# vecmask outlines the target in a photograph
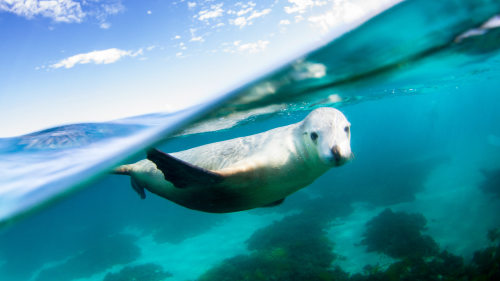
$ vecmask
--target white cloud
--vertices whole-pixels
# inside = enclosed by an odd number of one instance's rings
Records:
[[[117,61],[123,57],[135,57],[142,54],[144,50],[140,49],[137,52],[121,50],[116,48],[112,48],[110,49],[102,50],[79,54],[72,56],[62,60],[57,63],[50,65],[50,67],[55,69],[63,67],[67,69],[71,68],[78,64],[86,64],[90,63],[99,64],[108,64],[113,63]]]
[[[198,13],[198,20],[202,21],[211,19],[219,17],[223,15],[224,10],[222,9],[223,3],[219,3],[221,4],[211,5],[211,8],[207,10],[203,10]]]
[[[124,7],[119,0],[114,2],[110,3],[101,4],[102,11],[101,12],[106,15],[110,15],[117,14],[124,11],[125,8]]]
[[[281,25],[288,25],[292,23],[288,20],[282,20],[278,23]]]
[[[248,7],[248,8],[240,10],[241,11],[236,12],[237,16],[241,16],[246,14],[252,11],[253,9],[253,7]]]
[[[187,4],[189,9],[192,9],[196,7],[197,3],[195,2],[188,2]]]
[[[177,40],[182,38],[180,37],[182,36],[177,35],[173,38]]]
[[[81,22],[86,15],[82,10],[80,3],[72,0],[45,1],[13,0],[0,0],[0,10],[10,12],[30,19],[36,16],[41,16],[49,18],[57,22],[64,22],[68,23],[75,22]]]
[[[111,27],[111,24],[107,20],[108,16],[117,14],[123,12],[126,8],[121,4],[121,0],[108,0],[108,3],[101,3],[97,2],[91,6],[90,6],[88,14],[96,18],[100,23],[100,28],[107,29]],[[89,6],[91,2],[85,1],[82,3],[88,3]]]
[[[323,14],[316,16],[312,16],[308,18],[308,21],[314,24],[319,27],[324,31],[328,31],[330,27],[334,27],[344,23],[348,23],[360,18],[365,14],[365,9],[363,4],[363,6],[353,3],[345,2],[340,5],[333,5],[336,7],[331,9],[327,12]]]
[[[242,16],[235,19],[232,19],[228,22],[230,22],[230,24],[238,26],[241,28],[247,25],[252,25],[254,19],[264,16],[270,13],[271,11],[271,9],[265,9],[261,11],[253,11],[248,17],[244,17]],[[252,9],[254,8],[249,8]]]
[[[235,19],[232,19],[230,20],[230,24],[238,26],[241,28],[247,25],[247,21],[245,17],[239,17]]]
[[[49,18],[56,22],[75,23],[80,23],[86,18],[94,18],[98,20],[100,27],[106,29],[112,25],[105,20],[110,15],[117,14],[124,11],[124,7],[121,3],[121,0],[100,0],[86,1],[64,0],[0,0],[0,11],[5,11],[30,19],[37,17],[44,17]]]
[[[270,13],[271,11],[271,9],[265,9],[259,12],[257,11],[254,11],[247,19],[247,20],[251,21],[250,20],[261,17]]]
[[[201,36],[196,36],[196,31],[198,30],[194,28],[190,28],[191,39],[189,40],[192,42],[203,42],[205,41],[203,37]]]
[[[111,26],[111,24],[106,22],[102,22],[100,25],[100,28],[105,29],[109,29]]]
[[[371,17],[376,14],[401,1],[402,0],[391,0],[369,1],[351,0],[353,1],[334,1],[331,7],[322,14],[308,17],[308,21],[320,29],[324,33],[328,32],[335,28],[344,27],[358,23]]]
[[[150,11],[149,9],[146,13],[149,15],[153,14],[152,13],[151,9]]]
[[[284,7],[285,12],[289,14],[296,13],[302,14],[306,12],[307,10],[312,8],[316,6],[322,6],[326,4],[326,1],[321,1],[315,0],[317,1],[311,0],[289,0],[287,1],[293,5]]]
[[[256,5],[257,4],[251,1],[247,2],[246,4],[242,2],[238,2],[234,5],[237,7],[242,7],[243,9],[249,7],[255,7]]]
[[[190,41],[195,42],[204,42],[204,41],[203,37],[199,36],[195,36],[197,37],[192,37],[190,40]]]
[[[247,53],[251,54],[261,52],[265,50],[270,42],[266,40],[258,40],[257,42],[253,42],[242,44],[242,40],[238,40],[233,42],[230,46],[224,49],[224,52],[233,53]]]

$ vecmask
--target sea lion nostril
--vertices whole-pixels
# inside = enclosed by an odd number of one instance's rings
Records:
[[[336,145],[331,148],[331,150],[333,155],[336,162],[339,162],[341,160],[341,156],[339,148],[337,145]]]

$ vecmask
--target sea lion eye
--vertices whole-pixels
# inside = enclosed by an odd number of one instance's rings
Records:
[[[344,130],[348,135],[350,131],[350,130],[349,126],[346,126],[344,129]]]
[[[311,139],[314,141],[316,141],[318,137],[318,134],[316,132],[312,132],[310,135]]]

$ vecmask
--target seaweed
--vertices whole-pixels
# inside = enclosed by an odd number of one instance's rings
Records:
[[[452,254],[446,251],[443,251],[436,255],[431,257],[405,258],[392,264],[384,271],[378,269],[378,267],[368,267],[364,274],[356,274],[351,277],[349,281],[421,281],[445,281],[466,280],[477,281],[500,280],[500,242],[498,244],[479,251],[476,251],[470,263],[465,265],[463,258]]]
[[[387,254],[398,259],[385,270],[380,270],[379,266],[368,266],[363,274],[356,274],[351,277],[350,281],[372,281],[383,280],[393,281],[397,280],[408,281],[420,280],[425,281],[437,281],[468,280],[475,281],[500,280],[500,253],[499,228],[491,229],[487,234],[490,241],[496,245],[476,252],[469,264],[465,264],[464,259],[446,251],[441,251],[436,244],[430,237],[421,235],[421,231],[425,228],[425,218],[417,214],[393,213],[390,209],[386,209],[367,224],[367,231],[363,243],[367,245],[369,249]],[[390,234],[397,231],[397,235]]]
[[[280,248],[286,255],[294,257],[288,262],[297,263],[297,265],[312,263],[319,266],[328,267],[335,258],[333,251],[333,243],[326,237],[325,222],[318,218],[312,217],[304,213],[288,216],[281,220],[261,229],[257,230],[247,241],[248,249],[264,252],[273,251]]]
[[[127,266],[123,268],[123,269],[116,273],[108,273],[102,281],[162,281],[172,276],[172,274],[164,270],[160,265],[152,263],[148,263],[140,265],[132,266]]]
[[[262,281],[281,280],[300,281],[304,280],[333,281],[347,281],[349,276],[338,267],[332,269],[323,267],[319,267],[308,265],[302,265],[289,262],[289,258],[279,258],[267,255],[261,252],[257,252],[249,255],[240,255],[226,260],[218,266],[209,270],[199,278],[199,281],[232,281],[236,280],[241,281]]]
[[[500,228],[496,228],[490,230],[487,235],[489,240],[495,245],[486,248],[482,250],[475,252],[470,266],[470,270],[472,274],[471,280],[483,281],[484,280],[500,280],[500,241],[499,236]]]
[[[303,213],[289,216],[255,232],[246,242],[251,254],[239,255],[225,260],[220,264],[209,270],[200,277],[199,281],[260,280],[338,280],[348,280],[348,274],[344,272],[338,267],[330,267],[337,256],[333,253],[333,244],[326,236],[325,228],[327,224],[324,220],[315,218]]]
[[[496,169],[498,170],[483,170],[482,173],[485,178],[485,179],[479,187],[483,192],[488,193],[489,193],[500,199],[500,169]]]
[[[350,281],[394,281],[398,280],[403,281],[415,281],[419,280],[424,281],[442,281],[463,280],[467,280],[467,268],[464,264],[463,259],[450,253],[444,251],[435,256],[427,258],[420,257],[411,259],[406,258],[392,264],[384,271],[378,270],[371,267],[367,269],[365,274],[356,274],[351,277]]]
[[[89,248],[80,253],[75,256],[70,258],[62,264],[45,269],[37,276],[36,281],[40,281],[71,280],[79,278],[86,278],[103,271],[112,266],[119,264],[126,264],[134,260],[140,256],[140,249],[134,244],[135,236],[121,234],[101,238],[90,244]]]
[[[497,241],[500,242],[500,227],[495,227],[497,228],[490,229],[487,234],[488,240],[493,243]]]
[[[492,243],[496,245],[476,252],[471,262],[466,264],[463,258],[441,249],[431,236],[421,234],[426,228],[427,221],[423,215],[400,212],[394,212],[390,209],[386,209],[367,222],[362,244],[366,245],[368,250],[386,254],[397,260],[386,266],[367,266],[364,273],[351,275],[334,263],[339,258],[334,252],[334,243],[327,238],[326,228],[330,225],[331,219],[339,214],[337,211],[324,215],[317,211],[313,216],[305,207],[302,213],[288,216],[256,231],[246,242],[250,253],[236,256],[225,260],[203,274],[198,281],[227,281],[238,280],[247,281],[294,280],[383,281],[441,281],[468,280],[473,281],[500,280],[500,229],[493,229],[488,232],[488,237]]]
[[[410,214],[402,212],[394,212],[387,208],[367,223],[365,233],[363,234],[364,238],[361,243],[367,246],[367,251],[374,251],[386,254],[394,258],[416,258],[432,256],[438,253],[438,244],[429,236],[420,234],[425,230],[426,220],[421,214]]]

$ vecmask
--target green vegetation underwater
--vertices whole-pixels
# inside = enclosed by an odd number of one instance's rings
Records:
[[[399,4],[332,42],[278,70],[237,90],[218,108],[201,107],[174,114],[154,114],[104,123],[73,124],[13,138],[0,139],[0,220],[0,280],[19,281],[79,281],[83,280],[122,281],[198,280],[203,281],[249,280],[500,280],[500,27],[500,4],[496,1],[410,1]],[[127,164],[143,158],[145,146],[154,145],[163,151],[174,152],[209,143],[253,134],[300,121],[313,109],[327,106],[342,110],[352,125],[351,147],[355,157],[350,163],[330,170],[311,185],[291,195],[281,205],[228,214],[211,214],[187,209],[150,193],[142,201],[130,186],[129,177],[107,174],[111,168],[125,160],[113,157],[119,154],[127,155]],[[195,111],[202,118],[187,118]],[[161,127],[163,123],[176,125]]]

